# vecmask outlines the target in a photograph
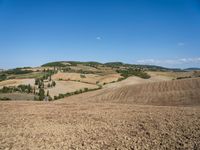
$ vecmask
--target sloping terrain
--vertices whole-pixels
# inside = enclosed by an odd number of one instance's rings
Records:
[[[83,89],[81,90],[85,89],[83,88],[94,89],[99,87],[96,85],[84,83],[72,81],[56,81],[56,86],[51,88],[45,89],[46,93],[47,91],[48,90],[51,97],[58,96],[60,94],[67,94],[65,93],[75,92],[77,90]]]
[[[34,96],[36,96],[34,94],[20,93],[14,92],[16,93],[0,93],[0,99],[3,98],[8,98],[12,100],[30,100],[30,101],[34,100]]]
[[[9,79],[11,80],[7,80],[0,82],[0,88],[2,88],[4,86],[17,86],[21,84],[27,85],[30,84],[32,86],[34,86],[35,80],[33,79]]]
[[[62,73],[60,72],[52,76],[52,79],[55,80],[74,80],[78,81],[83,82],[94,84],[99,83],[99,84],[108,83],[115,81],[116,81],[120,78],[121,78],[120,74],[115,73],[115,74],[102,75],[92,74],[88,74],[72,73]]]
[[[102,102],[100,101],[108,102],[129,103],[139,104],[160,105],[195,105],[200,104],[200,78],[195,78],[193,79],[175,80],[171,81],[167,81],[150,83],[134,85],[129,85],[117,88],[113,88],[105,89],[97,94],[96,97],[94,96],[95,101]]]
[[[104,87],[109,88],[116,88],[128,85],[134,85],[147,83],[156,82],[165,81],[169,81],[173,79],[171,77],[167,77],[162,75],[159,75],[151,74],[151,78],[147,79],[143,79],[139,77],[135,76],[128,77],[127,79],[120,81],[122,82],[117,82],[105,85]]]
[[[142,150],[157,149],[161,150],[172,149],[191,149],[198,150],[200,146],[200,78],[176,80],[170,81],[171,78],[159,76],[153,76],[149,79],[143,79],[136,77],[130,77],[123,81],[107,85],[100,90],[94,91],[72,96],[59,100],[51,102],[23,101],[0,101],[0,150],[5,150],[37,149],[41,150],[66,149],[73,150],[77,149],[84,150],[102,149],[111,150],[117,149],[122,150]],[[82,88],[86,86],[85,83],[70,81],[60,81],[58,76],[56,82],[55,93],[65,92],[74,88]],[[80,78],[80,74],[74,77]],[[86,84],[92,86],[97,86],[90,84]]]

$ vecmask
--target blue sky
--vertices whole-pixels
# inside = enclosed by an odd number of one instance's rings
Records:
[[[49,61],[68,60],[109,62],[112,61],[122,61],[126,63],[152,64],[170,67],[200,67],[200,0],[0,0],[0,68],[11,68],[21,66],[38,66]]]

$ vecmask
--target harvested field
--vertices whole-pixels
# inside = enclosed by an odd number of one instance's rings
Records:
[[[156,105],[200,105],[200,78],[196,78],[192,79],[176,80],[170,81],[166,81],[150,83],[134,85],[129,85],[117,88],[104,89],[104,90],[97,94],[96,100],[99,101],[125,103],[143,104]]]
[[[34,95],[32,94],[23,93],[19,93],[15,92],[17,93],[5,93],[7,94],[3,93],[0,93],[0,98],[4,98],[4,97],[8,98],[12,100],[34,100]]]
[[[128,85],[132,85],[141,84],[155,82],[165,81],[169,81],[173,79],[165,76],[152,74],[151,73],[151,78],[147,79],[143,79],[139,77],[133,76],[129,77],[125,80],[123,80],[120,82],[112,83],[104,86],[107,88],[115,88],[124,86]]]
[[[116,81],[120,78],[121,78],[120,74],[110,74],[102,76],[95,74],[84,74],[85,77],[81,77],[81,74],[79,73],[58,73],[52,76],[53,81],[54,80],[61,80],[59,79],[66,80],[74,80],[88,83],[95,84],[98,82],[100,83],[98,84],[109,83],[115,81]]]
[[[83,90],[84,88],[93,89],[98,88],[98,86],[96,85],[84,83],[72,81],[56,81],[56,86],[52,88],[46,89],[46,91],[49,90],[50,97],[51,96],[58,96],[60,94],[64,94],[70,92],[74,92],[74,91],[82,89]]]
[[[82,150],[103,149],[111,150],[116,149],[130,150],[135,149],[141,150],[146,149],[157,149],[161,150],[170,149],[198,149],[200,146],[200,104],[199,98],[200,78],[190,79],[137,84],[133,85],[126,85],[116,88],[104,88],[100,90],[85,93],[65,98],[57,101],[49,102],[28,102],[24,101],[0,102],[0,149],[78,149]],[[65,81],[55,81],[58,82],[67,82]],[[120,83],[127,81],[125,80]]]
[[[87,71],[91,71],[95,72],[98,71],[96,68],[89,66],[79,64],[76,66],[71,66],[69,67],[73,70],[80,70]]]
[[[172,79],[175,79],[179,77],[187,77],[191,76],[191,77],[196,74],[200,72],[197,71],[196,73],[192,71],[188,72],[164,72],[156,71],[152,72],[154,71],[149,71],[148,74],[150,74],[152,76],[158,76],[156,77],[160,76],[164,76]]]
[[[0,149],[79,149],[83,150],[88,149],[128,149],[126,150],[137,149],[141,150],[146,149],[198,149],[200,142],[200,107],[166,107],[144,106],[125,104],[103,103],[89,103],[83,98],[73,102],[69,99],[65,101],[53,103],[35,102],[0,102],[0,145]]]
[[[27,85],[30,84],[32,86],[34,86],[35,80],[33,79],[9,79],[11,80],[7,80],[0,82],[0,88],[2,88],[4,86],[17,86],[21,84]]]

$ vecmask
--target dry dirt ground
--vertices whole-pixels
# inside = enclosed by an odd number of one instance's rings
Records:
[[[186,105],[196,105],[200,104],[200,78],[193,78],[191,79],[174,80],[170,81],[150,82],[149,82],[138,84],[126,85],[119,87],[112,87],[104,89],[98,92],[94,97],[95,101],[100,102],[107,102],[126,103],[139,104],[158,105],[162,106],[165,105],[169,105],[174,106],[181,105],[185,106]]]
[[[163,77],[164,76],[170,78],[175,79],[179,77],[183,77],[196,76],[200,76],[200,71],[195,71],[181,72],[171,72],[167,71],[169,72],[154,71],[148,71],[148,74],[152,75],[150,76],[155,76],[155,77],[159,76]]]
[[[16,149],[20,150],[25,149],[72,149],[70,150],[79,149],[86,150],[87,149],[122,149],[120,150],[129,149],[175,149],[198,149],[200,145],[200,107],[163,107],[121,104],[106,103],[87,103],[81,102],[80,101],[74,102],[54,103],[32,102],[0,102],[0,149]]]
[[[166,106],[162,106],[167,103],[160,103],[156,101],[158,103],[144,103],[139,105],[129,101],[134,101],[134,97],[131,93],[143,87],[147,92],[152,92],[156,92],[156,89],[160,89],[157,95],[153,94],[155,100],[164,94],[164,97],[169,96],[169,103],[171,98],[169,93],[175,90],[178,94],[177,98],[184,98],[185,96],[192,100],[194,95],[190,94],[200,89],[200,83],[199,79],[192,79],[173,81],[156,82],[141,85],[130,85],[113,89],[114,91],[110,91],[112,88],[89,92],[52,102],[34,102],[20,101],[0,102],[0,149],[47,149],[69,149],[73,150],[78,149],[82,150],[89,149],[101,149],[103,150],[118,149],[122,150],[145,149],[161,150],[170,149],[200,149],[200,99],[196,99],[194,105],[188,104],[186,98],[175,105],[170,103]],[[120,90],[128,91],[124,96],[120,97],[120,103],[115,101],[117,94]],[[103,99],[98,101],[101,94]],[[129,100],[123,102],[123,98]],[[146,92],[141,89],[144,94]],[[135,94],[141,94],[137,92]],[[141,100],[146,101],[143,98]],[[161,106],[156,106],[158,104]]]

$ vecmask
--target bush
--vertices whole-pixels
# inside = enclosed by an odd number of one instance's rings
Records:
[[[39,94],[38,94],[39,96],[39,100],[44,100],[45,96],[45,92],[44,89],[40,88],[39,90]]]
[[[0,81],[6,80],[7,78],[6,74],[0,74]]]
[[[88,90],[88,88],[84,88],[84,92],[87,92]]]
[[[17,69],[12,69],[5,72],[5,73],[10,74],[25,74],[32,73],[34,71],[28,70],[22,70],[19,68],[15,68]]]
[[[41,80],[37,78],[36,80],[35,78],[35,85],[39,85],[40,81]]]
[[[81,79],[82,78],[86,78],[87,77],[83,74],[80,74]]]
[[[39,99],[39,97],[38,96],[34,96],[34,100],[38,101]]]
[[[137,76],[144,79],[149,79],[150,78],[150,74],[149,76],[146,72],[139,70],[141,69],[134,69],[128,68],[130,69],[122,70],[117,70],[116,72],[121,74],[121,76],[124,76],[122,77],[127,78],[134,75],[135,76]]]
[[[183,79],[191,78],[191,76],[186,76],[184,77],[179,77],[175,78],[178,80]]]
[[[1,97],[3,98],[0,97],[1,102],[2,101],[6,101],[11,100],[10,98],[6,97]]]
[[[57,100],[59,98],[56,96],[54,96],[54,100]]]
[[[0,88],[0,93],[11,93],[17,89],[14,87],[8,87],[4,86],[1,90]]]
[[[52,83],[53,88],[54,87],[56,86],[56,82],[54,80]]]

